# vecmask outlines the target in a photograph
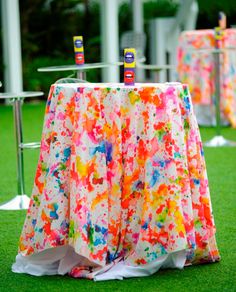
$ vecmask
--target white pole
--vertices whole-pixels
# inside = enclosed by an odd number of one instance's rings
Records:
[[[5,91],[13,92],[17,92],[22,91],[23,87],[22,76],[22,70],[21,49],[20,26],[19,9],[19,5],[18,0],[1,0],[2,27],[3,49],[3,57],[4,63],[3,61],[4,71],[4,85]]]
[[[144,32],[144,23],[143,18],[144,20],[143,9],[143,1],[141,0],[131,0],[131,6],[133,18],[132,20],[133,26],[133,31],[136,32]],[[137,70],[136,71],[136,77],[138,81],[142,81],[143,82],[145,78],[145,73],[143,69],[139,69]]]
[[[167,63],[166,52],[167,54],[167,41],[166,43],[167,36],[169,32],[169,27],[173,25],[174,17],[166,17],[164,18],[159,18],[153,19],[150,23],[150,52],[151,64],[155,64],[161,66],[159,67],[166,65]],[[159,72],[158,76],[159,82],[164,83],[162,82],[171,81],[167,79],[167,74],[166,70],[163,70]],[[152,72],[152,79],[155,79],[156,72]],[[172,72],[170,72],[171,74],[171,78],[172,76]]]
[[[143,22],[144,24],[143,17],[143,1],[141,0],[131,0],[131,5],[133,16],[133,30],[137,32],[142,32],[144,31],[144,27]]]
[[[101,27],[102,41],[101,45],[102,53],[102,58],[103,62],[119,62],[119,54],[118,31],[118,5],[117,0],[100,0],[101,8]],[[102,70],[102,78],[103,82],[119,82],[119,68],[116,66],[111,66]]]
[[[190,10],[185,20],[184,26],[184,30],[194,30],[196,27],[197,20],[199,9],[198,2],[194,0],[190,7]]]

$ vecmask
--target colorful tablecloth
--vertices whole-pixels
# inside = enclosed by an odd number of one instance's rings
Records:
[[[202,49],[214,49],[215,44],[214,37],[214,30],[205,30],[185,31],[180,35],[177,53],[177,57],[178,61],[177,70],[180,81],[189,85],[189,87],[192,98],[194,104],[208,105],[211,104],[215,97],[214,66],[214,55],[210,52],[203,52]],[[221,74],[220,76],[221,80],[221,109],[223,117],[234,127],[236,127],[236,50],[232,50],[232,48],[236,49],[236,29],[225,29],[223,40],[220,43],[220,48],[227,49],[221,55],[221,66],[220,70]]]
[[[219,256],[215,240],[215,231],[205,163],[198,127],[193,112],[188,88],[180,83],[168,83],[164,84],[142,84],[126,87],[122,84],[52,84],[47,103],[41,145],[41,150],[30,204],[20,239],[19,251],[13,268],[13,272],[24,272],[37,275],[68,273],[74,277],[92,278],[96,280],[148,275],[155,272],[161,267],[181,267],[191,264],[219,261]]]

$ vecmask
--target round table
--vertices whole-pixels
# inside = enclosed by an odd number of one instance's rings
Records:
[[[229,47],[225,48],[213,48],[193,49],[189,49],[188,51],[193,53],[200,54],[213,54],[214,58],[214,78],[215,94],[212,98],[212,104],[214,104],[215,109],[216,135],[210,140],[204,143],[204,145],[209,147],[228,146],[236,146],[236,142],[225,139],[221,134],[221,112],[220,108],[221,100],[221,78],[222,80],[221,73],[221,62],[220,58],[221,54],[226,53],[229,51],[236,51],[236,47]]]
[[[236,75],[236,56],[235,52],[236,44],[236,29],[226,29],[224,32],[224,37],[218,45],[219,51],[216,47],[215,40],[215,34],[214,29],[207,29],[203,30],[185,31],[180,34],[177,51],[177,71],[179,80],[183,83],[188,83],[195,109],[195,113],[197,117],[199,124],[204,125],[214,125],[215,121],[211,113],[211,107],[212,101],[215,97],[217,89],[215,85],[215,59],[217,54],[221,53],[220,76],[221,82],[220,86],[221,96],[221,120],[231,124],[234,127],[236,127],[236,89],[235,85]]]
[[[127,86],[122,83],[66,83],[68,84],[52,84],[46,106],[40,153],[40,160],[37,167],[30,205],[21,235],[19,253],[12,268],[13,272],[37,275],[69,274],[74,277],[84,277],[97,281],[130,277],[151,275],[161,267],[176,267],[181,268],[185,265],[218,261],[219,257],[214,235],[215,231],[206,170],[200,135],[187,86],[177,83],[138,83],[133,86]]]

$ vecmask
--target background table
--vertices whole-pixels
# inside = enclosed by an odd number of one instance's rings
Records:
[[[214,39],[214,30],[196,30],[194,31],[185,31],[180,36],[177,52],[178,56],[178,63],[177,68],[179,79],[180,81],[189,85],[190,92],[192,96],[193,103],[196,105],[201,105],[199,115],[206,108],[206,114],[210,115],[214,117],[214,114],[209,106],[215,96],[214,72],[214,58],[212,50],[215,46]],[[224,38],[219,47],[224,50],[221,60],[221,106],[222,120],[226,120],[234,127],[236,127],[236,51],[231,49],[236,47],[236,29],[227,29],[225,32]]]
[[[75,277],[84,277],[99,280],[138,276],[146,276],[155,272],[161,267],[182,267],[190,264],[219,261],[219,256],[215,241],[215,228],[213,218],[205,164],[199,132],[192,108],[188,88],[179,83],[142,84],[126,87],[122,84],[56,84],[51,86],[46,109],[40,156],[30,205],[20,240],[19,252],[12,270],[36,275],[51,274],[69,274]]]
[[[24,171],[24,167],[23,150],[28,149],[39,148],[40,144],[41,143],[37,142],[23,143],[23,133],[22,116],[22,112],[21,107],[24,99],[41,96],[45,93],[38,91],[27,91],[23,92],[8,92],[0,93],[0,100],[3,99],[13,104],[13,111],[15,132],[16,142],[16,147],[17,183],[17,194],[14,198],[0,206],[0,210],[11,210],[28,209],[30,200],[28,196],[25,194]]]

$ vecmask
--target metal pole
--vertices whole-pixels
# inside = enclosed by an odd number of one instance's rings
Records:
[[[4,83],[4,87],[5,91],[12,92],[21,92],[23,88],[22,71],[21,41],[20,30],[19,2],[18,0],[2,0],[1,3],[2,27],[3,52]]]
[[[20,146],[23,144],[23,140],[22,121],[21,102],[20,98],[15,98],[13,102],[13,108],[14,120],[15,130],[17,157],[17,183],[18,195],[24,195],[25,193],[24,178],[24,174],[23,155],[23,148]]]
[[[112,0],[100,0],[101,10],[101,19],[100,17],[101,25],[101,30],[102,40],[101,44],[102,54],[102,58],[103,62],[114,63],[118,62],[119,58],[119,38],[118,29],[119,31],[118,22],[118,1],[116,0],[110,1]],[[118,66],[111,66],[107,68],[103,68],[102,73],[102,82],[119,82],[120,78],[119,77],[119,70]]]
[[[137,32],[142,32],[144,31],[143,18],[143,0],[131,0],[132,13],[133,15],[132,20],[133,26],[133,30]]]
[[[78,79],[85,80],[86,82],[86,72],[84,71],[78,70],[76,74],[76,75]]]
[[[220,107],[220,98],[221,94],[220,81],[220,51],[218,50],[214,53],[215,71],[215,109],[216,127],[216,133],[219,137],[220,136],[221,130],[221,126]]]

